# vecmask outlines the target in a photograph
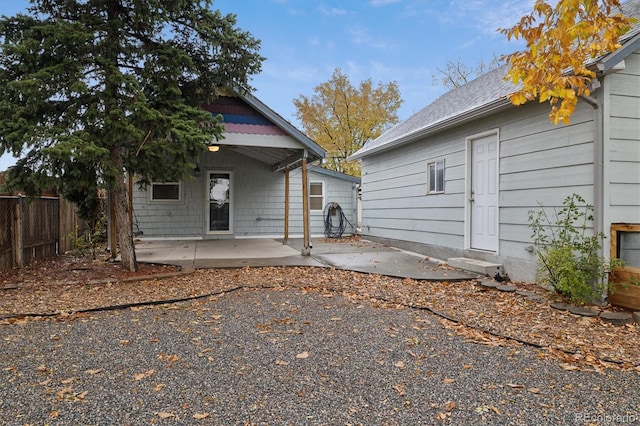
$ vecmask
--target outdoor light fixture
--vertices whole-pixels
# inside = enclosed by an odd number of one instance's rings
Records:
[[[210,145],[208,148],[209,151],[211,152],[215,152],[219,151],[220,147],[216,145]]]
[[[193,170],[194,175],[195,177],[199,177],[200,175],[200,169],[197,165]]]

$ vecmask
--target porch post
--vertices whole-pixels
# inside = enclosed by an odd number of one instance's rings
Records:
[[[289,237],[289,187],[290,183],[289,178],[289,168],[286,168],[285,171],[285,212],[284,221],[284,243],[287,244]]]
[[[307,153],[305,149],[301,166],[302,172],[302,180],[303,214],[303,232],[304,234],[303,239],[304,243],[302,251],[302,256],[309,256],[311,248],[310,239],[309,209],[309,198],[308,189],[309,191],[307,168]]]

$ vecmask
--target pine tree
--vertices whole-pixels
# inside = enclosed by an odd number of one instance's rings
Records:
[[[154,181],[171,181],[187,178],[207,145],[222,137],[222,124],[200,107],[213,99],[219,86],[249,87],[250,76],[259,73],[263,59],[258,53],[260,42],[236,27],[236,17],[212,10],[212,0],[32,0],[28,13],[0,19],[0,152],[10,152],[21,158],[8,174],[9,184],[34,192],[55,182],[63,193],[90,206],[98,186],[110,190],[115,204],[116,220],[123,267],[129,270],[137,269],[129,216],[126,174],[135,174],[142,186]]]

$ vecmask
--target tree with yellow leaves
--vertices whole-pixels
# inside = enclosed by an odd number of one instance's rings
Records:
[[[539,102],[549,102],[552,107],[549,119],[556,124],[561,121],[568,125],[571,114],[574,112],[579,96],[589,96],[591,82],[596,76],[595,72],[588,67],[589,61],[620,48],[619,37],[629,30],[632,20],[617,12],[620,5],[620,0],[558,0],[554,7],[544,0],[537,0],[531,13],[522,17],[518,24],[509,29],[499,29],[509,39],[523,39],[526,43],[526,49],[504,57],[510,68],[505,78],[520,86],[510,97],[512,104],[519,105],[538,98]]]
[[[317,86],[314,90],[315,94],[309,98],[302,95],[293,101],[297,109],[296,116],[300,121],[306,134],[327,151],[328,157],[325,161],[325,167],[337,171],[355,176],[360,176],[360,165],[358,161],[347,162],[345,159],[360,149],[368,141],[376,138],[391,125],[398,122],[397,112],[402,103],[397,82],[373,86],[371,79],[361,82],[359,88],[353,87],[345,74],[338,68],[334,72],[330,80]]]

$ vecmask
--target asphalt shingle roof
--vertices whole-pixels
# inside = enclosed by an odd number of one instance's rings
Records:
[[[376,139],[369,142],[361,149],[349,158],[356,160],[370,155],[413,140],[431,131],[436,131],[449,125],[473,117],[475,113],[492,110],[492,108],[508,105],[508,95],[516,90],[517,86],[503,79],[508,70],[508,66],[504,65],[464,85],[447,92],[425,107],[404,121],[391,128]],[[623,12],[626,16],[640,18],[640,0],[630,0],[621,6]],[[634,38],[640,31],[640,23],[636,22],[635,26],[620,39],[624,43]]]

